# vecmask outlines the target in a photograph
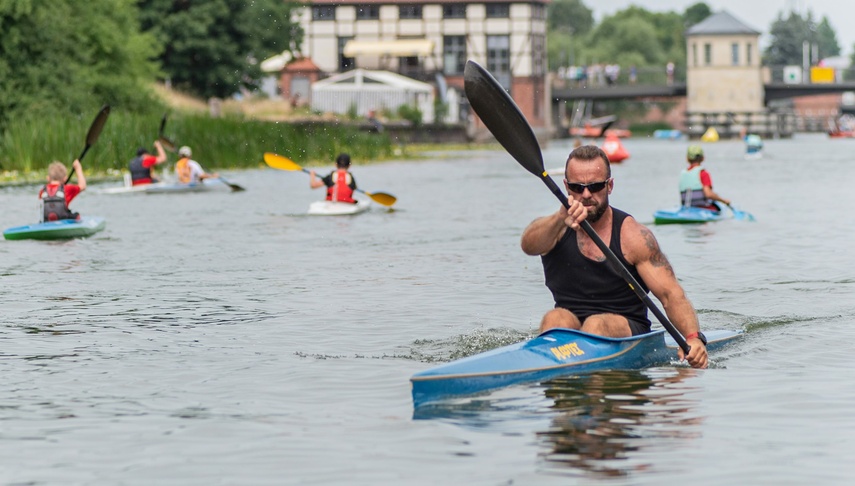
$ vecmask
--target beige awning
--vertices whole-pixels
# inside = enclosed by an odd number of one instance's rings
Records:
[[[374,55],[381,56],[386,55],[395,57],[426,56],[433,54],[434,42],[426,39],[400,39],[398,40],[379,40],[369,41],[351,40],[346,43],[344,49],[344,55],[347,57],[353,57],[361,55]]]

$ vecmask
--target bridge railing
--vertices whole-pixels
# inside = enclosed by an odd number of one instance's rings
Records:
[[[607,76],[605,65],[600,65],[600,70],[593,66],[560,66],[554,70],[553,80],[556,87],[603,87],[611,85],[629,85],[633,84],[648,85],[667,85],[671,83],[685,83],[686,77],[686,67],[675,66],[674,75],[669,78],[665,66],[637,67],[633,77],[631,66],[621,66],[617,77],[610,80]]]
[[[799,70],[802,78],[798,81],[794,80],[791,76],[788,76],[789,72],[788,66],[780,65],[768,65],[764,67],[764,81],[774,83],[810,84],[810,72],[804,73]],[[834,68],[834,82],[851,82],[855,81],[855,66],[848,68]]]

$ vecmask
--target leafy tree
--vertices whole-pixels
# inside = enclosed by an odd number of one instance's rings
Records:
[[[592,47],[590,52],[596,56],[591,62],[616,62],[621,65],[636,64],[647,65],[660,64],[664,65],[666,54],[654,25],[647,19],[641,16],[623,16],[617,15],[608,17],[592,32],[589,42]],[[641,54],[641,62],[634,56],[635,62],[628,63],[624,62],[633,54]]]
[[[131,2],[116,0],[52,0],[48,2],[25,0],[2,0],[0,4],[0,113],[0,125],[21,114],[43,115],[69,111],[78,115],[92,116],[93,109],[104,103],[139,111],[154,99],[147,84],[158,71],[152,59],[158,54],[157,45],[151,36],[139,33],[138,12]]]
[[[814,21],[812,12],[808,11],[807,16],[803,17],[792,10],[786,20],[780,12],[770,28],[772,39],[764,54],[764,63],[771,65],[801,65],[803,60],[803,43],[808,42],[813,46],[817,44],[820,58],[836,55],[840,54],[840,48],[834,31],[824,16],[819,25]]]
[[[816,34],[820,58],[840,55],[840,47],[837,40],[835,32],[829,23],[828,18],[824,16],[821,21],[816,30]]]
[[[286,50],[296,52],[302,40],[302,32],[298,25],[291,21],[291,13],[296,4],[278,0],[207,0],[203,1],[181,0],[140,0],[142,27],[162,41],[165,47],[160,57],[164,73],[176,87],[198,95],[225,97],[237,92],[241,87],[255,87],[262,76],[259,65],[261,60]]]
[[[683,15],[683,20],[685,28],[688,28],[701,22],[712,14],[710,7],[705,2],[699,2],[688,7]]]
[[[586,7],[581,0],[555,0],[548,5],[547,15],[548,21],[548,29],[554,31],[563,32],[569,35],[580,35],[588,33],[593,28],[594,22],[592,10]]]

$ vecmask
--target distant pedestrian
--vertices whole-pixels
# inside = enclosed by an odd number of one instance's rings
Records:
[[[635,65],[630,66],[629,81],[630,84],[635,84],[637,81],[637,69]]]
[[[669,61],[666,66],[667,84],[671,86],[674,82],[674,76],[675,66],[673,62]]]

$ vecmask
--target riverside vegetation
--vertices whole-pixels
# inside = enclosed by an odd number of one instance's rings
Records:
[[[189,145],[193,147],[195,157],[211,168],[254,168],[263,165],[262,156],[263,152],[275,152],[299,162],[332,161],[339,152],[347,152],[362,163],[388,158],[400,152],[386,135],[364,132],[353,126],[335,121],[298,123],[263,121],[233,115],[217,118],[197,113],[174,113],[169,116],[164,135],[179,145]],[[86,115],[19,118],[10,122],[0,136],[0,180],[37,183],[44,179],[44,171],[50,161],[57,160],[70,163],[83,147],[87,130],[97,109]],[[162,113],[133,114],[114,109],[97,143],[92,147],[84,165],[87,171],[96,176],[117,176],[127,165],[138,147],[151,147],[158,134]]]

